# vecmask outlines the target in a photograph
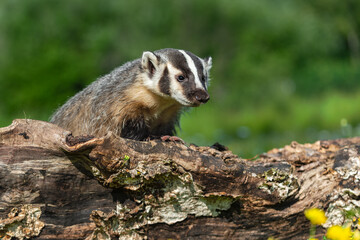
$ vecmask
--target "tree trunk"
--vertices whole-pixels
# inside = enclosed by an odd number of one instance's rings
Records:
[[[117,137],[110,133],[102,138],[87,136],[73,137],[70,133],[50,123],[32,120],[15,120],[12,125],[0,129],[0,239],[20,238],[47,239],[266,239],[271,236],[281,239],[307,239],[310,225],[302,213],[306,208],[317,207],[325,209],[328,219],[324,227],[349,221],[354,217],[359,217],[360,195],[358,184],[360,179],[359,138],[319,141],[313,144],[299,144],[294,142],[284,148],[271,150],[252,161],[239,158],[219,144],[209,147],[188,146],[181,143],[154,141],[141,142]],[[324,228],[318,227],[318,236],[324,233]]]

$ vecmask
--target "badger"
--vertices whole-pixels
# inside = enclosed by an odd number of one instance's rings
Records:
[[[70,131],[75,135],[90,135],[98,137],[104,136],[110,131],[123,138],[138,140],[143,140],[165,136],[175,136],[181,113],[188,107],[196,107],[207,102],[210,98],[208,93],[209,73],[212,63],[212,57],[202,59],[188,51],[168,48],[152,52],[148,51],[143,52],[142,57],[133,61],[128,62],[104,76],[99,78],[84,89],[72,97],[51,116],[50,122]]]

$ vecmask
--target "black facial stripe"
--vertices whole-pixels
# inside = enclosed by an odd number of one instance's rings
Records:
[[[206,78],[204,75],[203,78],[200,78],[200,81],[204,89],[207,89],[205,82],[206,84]],[[204,81],[202,80],[204,77]]]
[[[185,57],[181,52],[177,51],[174,51],[169,57],[170,63],[176,68],[180,70],[184,73],[185,77],[189,78],[194,77],[193,74],[188,65]]]
[[[171,55],[169,55],[169,60],[172,65],[176,68],[183,72],[183,73],[188,80],[181,83],[183,93],[189,100],[191,95],[191,93],[196,87],[195,83],[194,74],[191,70],[184,55],[181,52],[177,51],[173,51]]]
[[[161,92],[167,95],[170,95],[170,81],[168,68],[166,67],[164,70],[163,74],[160,80],[159,81],[159,86],[160,92]]]

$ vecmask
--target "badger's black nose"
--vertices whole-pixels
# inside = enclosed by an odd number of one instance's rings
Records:
[[[199,102],[202,103],[206,103],[210,98],[209,94],[207,92],[203,91],[197,91],[195,95],[195,99]]]

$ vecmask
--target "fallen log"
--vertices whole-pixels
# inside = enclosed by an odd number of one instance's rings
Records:
[[[294,142],[287,146],[264,153],[252,161],[240,158],[219,144],[209,147],[201,147],[172,142],[150,141],[143,142],[120,138],[111,133],[101,138],[86,136],[73,136],[67,131],[47,122],[24,119],[15,121],[9,126],[0,129],[0,238],[70,239],[266,239],[271,236],[281,239],[308,239],[309,223],[302,212],[309,207],[325,208],[328,219],[324,227],[334,224],[343,224],[359,214],[360,196],[358,185],[360,177],[359,138],[319,141],[312,144],[299,144]],[[324,228],[318,228],[318,236],[324,233]]]

